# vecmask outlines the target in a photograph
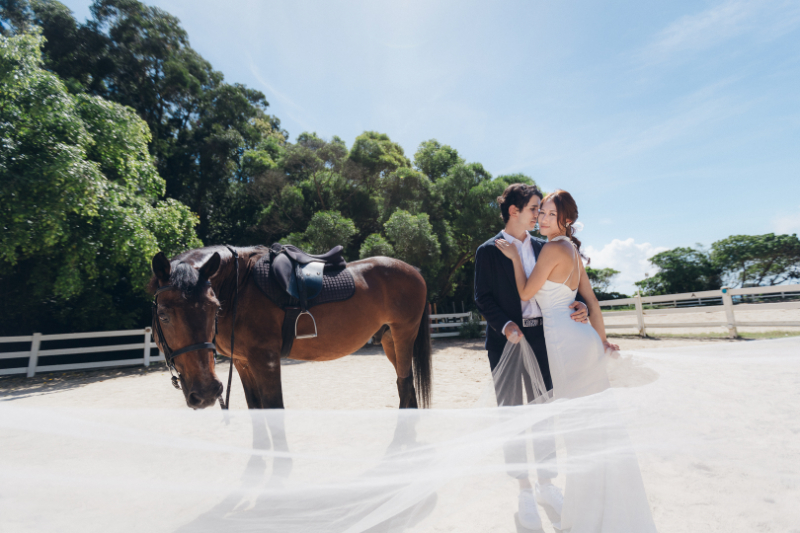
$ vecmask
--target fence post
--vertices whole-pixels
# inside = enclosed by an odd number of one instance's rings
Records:
[[[36,369],[38,362],[38,355],[40,347],[42,334],[40,333],[33,333],[33,336],[31,344],[31,350],[29,358],[29,362],[27,370],[27,377],[32,377],[35,375]]]
[[[637,319],[639,331],[639,335],[646,338],[646,330],[644,320],[642,301],[640,291],[634,296],[635,302],[635,306],[637,314]]]
[[[143,353],[144,360],[144,366],[148,368],[150,364],[151,350],[150,343],[151,345],[151,329],[152,328],[148,327],[144,329],[144,355]]]
[[[730,288],[728,287],[721,287],[722,296],[722,300],[726,315],[729,338],[736,338],[738,335],[731,296],[729,292]]]

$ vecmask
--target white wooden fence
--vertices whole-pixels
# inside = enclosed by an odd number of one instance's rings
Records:
[[[648,328],[726,327],[730,337],[737,336],[737,327],[800,327],[800,321],[736,321],[735,311],[782,309],[800,309],[800,284],[770,287],[758,287],[735,289],[724,287],[718,290],[679,294],[644,297],[638,295],[627,299],[600,301],[600,307],[634,306],[634,310],[604,311],[604,317],[634,316],[637,322],[626,324],[606,324],[607,329],[623,328],[627,329],[634,328],[644,337]],[[26,336],[0,337],[0,343],[29,343],[29,350],[10,352],[0,352],[0,360],[27,358],[27,366],[0,369],[0,375],[26,374],[30,378],[38,372],[63,371],[138,365],[148,366],[152,362],[164,360],[163,354],[151,357],[151,350],[157,347],[151,336],[151,328],[144,329],[100,332],[44,335],[37,333]],[[125,351],[142,350],[142,357],[138,358],[66,364],[46,364],[46,357],[57,356]],[[459,329],[471,319],[471,312],[430,315],[432,332],[431,338],[459,336]],[[142,335],[142,342],[97,346],[50,349],[41,349],[42,343],[53,341],[137,336]],[[646,317],[661,315],[724,311],[726,320],[722,322],[670,323],[646,323]],[[762,300],[776,299],[786,300],[788,296],[790,301],[771,302]],[[747,299],[763,301],[748,304]]]
[[[453,328],[460,328],[470,320],[472,313],[467,312],[463,313],[439,314],[430,315],[431,323],[431,338],[446,337],[450,337],[459,336],[459,331],[452,331]],[[486,321],[481,321],[481,325],[486,325]],[[451,331],[440,331],[446,329]]]
[[[0,375],[25,374],[29,377],[34,376],[36,372],[45,372],[138,365],[148,366],[151,362],[164,360],[163,354],[153,357],[150,350],[158,346],[151,340],[151,327],[142,329],[99,332],[91,332],[72,334],[60,334],[44,335],[37,333],[26,336],[0,337],[0,344],[7,343],[30,343],[30,351],[0,352],[0,359],[11,359],[28,358],[28,366],[21,367],[0,369]],[[43,358],[58,356],[136,350],[142,350],[143,357],[139,358],[66,364],[41,364]],[[143,338],[142,342],[99,346],[53,349],[41,349],[42,343],[50,341],[59,341],[80,339],[122,337],[132,337],[140,334]]]
[[[604,317],[636,316],[636,324],[606,324],[606,329],[625,328],[635,328],[641,336],[646,336],[647,328],[663,328],[722,327],[727,329],[730,338],[737,337],[737,327],[800,327],[800,321],[737,321],[735,311],[769,310],[776,309],[800,309],[800,284],[769,287],[754,287],[735,289],[724,287],[718,290],[644,297],[637,295],[631,298],[614,300],[600,301],[600,307],[634,306],[634,310],[620,311],[604,311]],[[646,323],[646,317],[675,314],[710,312],[721,312],[725,311],[725,321],[720,322]],[[784,300],[788,297],[797,299],[788,301],[772,302],[766,301],[772,299]],[[755,300],[763,300],[756,303],[747,303],[746,299]]]
[[[636,316],[636,323],[624,324],[605,324],[606,329],[636,329],[641,336],[646,336],[647,328],[725,327],[731,339],[737,336],[737,327],[800,327],[800,321],[770,321],[756,322],[736,320],[735,311],[782,309],[800,309],[800,284],[769,287],[755,287],[736,289],[725,287],[717,290],[678,294],[644,297],[637,295],[631,298],[598,302],[601,307],[626,307],[634,306],[633,310],[616,311],[610,310],[603,312],[604,317]],[[470,318],[470,313],[455,313],[453,314],[430,315],[432,322],[431,327],[434,331],[430,337],[443,337],[458,336],[459,332],[452,330],[463,326]],[[722,322],[646,323],[646,317],[661,315],[725,311],[726,320]],[[743,300],[749,297],[760,300],[798,298],[792,301],[747,303]]]

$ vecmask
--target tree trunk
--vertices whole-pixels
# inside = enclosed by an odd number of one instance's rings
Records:
[[[450,269],[450,270],[446,278],[442,283],[439,288],[439,294],[442,295],[446,289],[452,278],[461,266],[463,266],[472,256],[472,254],[467,252],[463,254],[456,263],[454,267]]]

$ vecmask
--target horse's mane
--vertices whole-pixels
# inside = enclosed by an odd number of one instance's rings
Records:
[[[200,280],[198,268],[208,260],[215,252],[219,253],[221,260],[219,269],[213,277],[214,284],[218,286],[217,297],[221,302],[230,302],[236,286],[233,256],[227,246],[208,246],[201,248],[185,251],[171,259],[170,284],[174,286],[188,296],[195,294]],[[232,247],[237,253],[240,259],[239,279],[243,280],[247,278],[253,265],[270,249],[264,246],[256,246],[252,247]],[[147,288],[149,293],[153,294],[158,288],[158,281],[155,275],[152,275]]]

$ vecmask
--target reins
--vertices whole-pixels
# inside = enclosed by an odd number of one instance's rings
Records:
[[[226,246],[232,254],[234,258],[235,270],[235,277],[236,283],[232,311],[231,343],[230,344],[230,358],[229,373],[227,382],[226,397],[224,405],[220,396],[221,407],[226,410],[229,409],[229,402],[232,379],[232,373],[234,362],[235,325],[238,302],[239,274],[238,259],[238,255],[236,251],[230,247]]]
[[[165,357],[165,362],[171,374],[171,382],[176,389],[181,390],[179,379],[180,374],[174,364],[175,357],[185,353],[202,350],[211,350],[214,354],[215,360],[217,355],[216,338],[218,331],[218,315],[215,315],[214,336],[212,342],[203,342],[190,345],[174,351],[170,347],[163,333],[157,311],[158,305],[158,294],[170,290],[181,290],[173,285],[167,285],[157,289],[154,294],[154,298],[152,306],[152,329],[156,332],[159,346]],[[219,401],[222,410],[229,410],[230,392],[232,381],[232,373],[235,336],[235,326],[238,303],[239,281],[238,253],[233,248],[226,246],[233,256],[235,268],[235,289],[232,308],[231,345],[230,354],[230,362],[225,401],[220,394]],[[206,281],[205,285],[211,285],[211,281]]]

